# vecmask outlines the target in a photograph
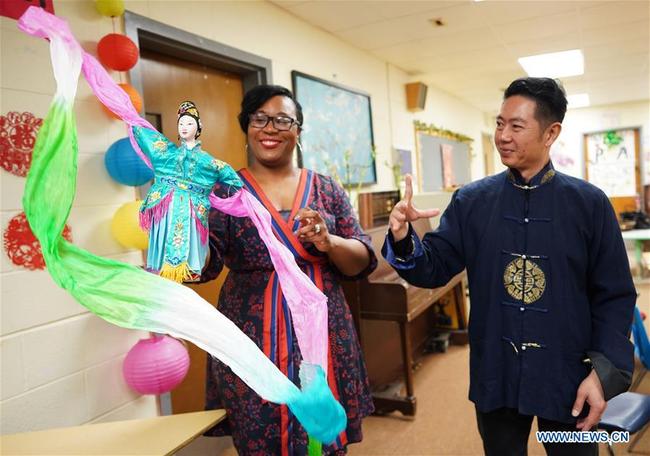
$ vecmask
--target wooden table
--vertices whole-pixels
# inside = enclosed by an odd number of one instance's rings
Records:
[[[69,456],[78,455],[171,455],[188,444],[207,430],[225,418],[225,410],[211,410],[205,411],[134,420],[110,422],[0,436],[0,453],[4,455],[65,455]]]
[[[630,240],[635,242],[635,259],[637,264],[638,270],[637,276],[641,278],[643,274],[643,243],[644,240],[650,240],[650,229],[636,229],[632,230],[622,231],[622,236],[624,240]]]

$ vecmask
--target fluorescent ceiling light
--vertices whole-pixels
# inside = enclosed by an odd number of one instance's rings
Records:
[[[568,108],[579,108],[586,107],[590,105],[590,101],[588,93],[580,93],[582,94],[567,95],[568,104]]]
[[[584,59],[581,49],[543,54],[519,58],[518,62],[530,77],[547,77],[554,78],[580,75],[584,74]]]

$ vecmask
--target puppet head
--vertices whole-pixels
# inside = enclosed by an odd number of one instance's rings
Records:
[[[196,124],[196,132],[193,139],[199,138],[202,130],[202,124],[200,118],[199,112],[196,106],[193,102],[189,101],[185,101],[180,104],[177,114],[178,116],[177,125],[179,129],[179,135],[182,139],[186,140],[190,138],[185,137],[181,132],[181,119],[186,116],[191,118],[195,120]]]

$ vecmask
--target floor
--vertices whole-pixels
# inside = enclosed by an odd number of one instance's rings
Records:
[[[400,455],[405,456],[471,456],[483,454],[480,437],[476,428],[473,404],[467,399],[469,351],[468,346],[451,346],[446,353],[428,355],[423,359],[415,375],[415,388],[418,410],[415,418],[404,417],[398,412],[384,416],[370,416],[364,422],[364,441],[349,447],[349,455],[354,456]],[[233,456],[237,455],[230,438],[209,438],[201,437],[178,453],[178,456],[201,456],[206,455]],[[650,314],[650,280],[646,279],[637,285],[641,295],[638,302],[642,311]],[[534,427],[529,444],[529,456],[545,455],[542,445],[534,440]],[[650,431],[637,444],[634,454],[650,452]],[[646,375],[637,391],[650,394],[650,375]],[[616,455],[628,455],[626,443],[615,446]],[[607,455],[605,447],[601,446],[600,455]],[[650,323],[650,317],[646,321],[646,328]]]
[[[480,437],[476,428],[473,404],[467,399],[468,383],[468,362],[469,351],[467,347],[451,346],[447,353],[430,355],[424,358],[415,376],[415,387],[418,411],[415,418],[404,417],[398,412],[384,416],[370,416],[364,422],[364,441],[349,447],[349,455],[354,456],[396,455],[413,456],[450,456],[483,455]],[[181,456],[209,455],[232,456],[237,454],[232,445],[230,438],[208,438],[202,437],[177,454]],[[532,431],[529,443],[529,456],[545,455],[543,448],[534,438]],[[647,433],[635,448],[635,452],[650,452],[650,433]],[[639,389],[640,392],[650,393],[650,375],[647,375]],[[619,445],[615,447],[617,455],[632,454],[625,451],[626,445]],[[600,454],[605,456],[606,450],[602,446]]]

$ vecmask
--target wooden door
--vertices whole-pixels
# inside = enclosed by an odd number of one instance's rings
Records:
[[[198,64],[177,59],[143,50],[140,61],[142,75],[144,104],[148,119],[158,119],[160,125],[153,125],[162,128],[162,133],[171,140],[177,140],[177,110],[180,103],[186,100],[193,100],[199,110],[203,128],[201,138],[203,150],[239,169],[246,166],[245,138],[240,129],[237,119],[243,94],[241,77]],[[190,369],[186,378],[171,394],[173,413],[204,410],[206,358],[206,352],[187,342],[191,360]],[[227,272],[225,269],[217,280],[203,284],[189,285],[207,301],[216,305],[218,295]]]

